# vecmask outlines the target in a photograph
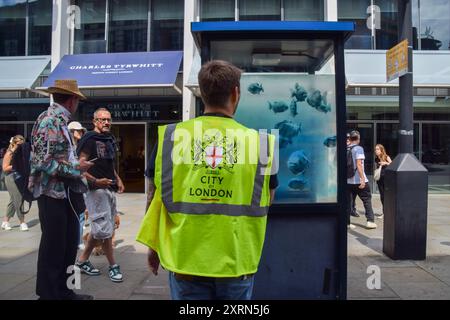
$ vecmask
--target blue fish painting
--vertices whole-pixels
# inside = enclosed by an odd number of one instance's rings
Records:
[[[310,165],[310,161],[303,150],[299,150],[294,152],[289,156],[287,164],[290,171],[295,175],[297,175],[304,172],[309,166]]]
[[[331,105],[326,102],[326,98],[324,94],[323,96],[319,90],[315,90],[307,99],[307,103],[312,107],[321,112],[326,113],[330,112],[331,110]]]
[[[289,181],[288,184],[289,188],[296,190],[302,191],[305,190],[305,189],[308,184],[308,180],[304,175],[300,175],[300,176],[294,178]]]
[[[290,113],[292,117],[294,117],[298,114],[297,109],[297,101],[294,99],[292,99],[289,107],[290,109]]]
[[[261,83],[251,83],[247,88],[250,93],[254,95],[258,94],[262,94],[260,93],[265,91],[264,90],[263,87]]]
[[[292,138],[300,134],[301,130],[301,124],[292,122],[293,121],[287,120],[282,120],[284,121],[277,123],[274,128],[279,130],[280,137],[281,136],[282,136],[286,138]]]
[[[307,91],[301,86],[297,83],[295,83],[294,89],[291,89],[291,97],[296,99],[297,102],[302,102],[306,100],[307,96]]]
[[[285,102],[278,100],[277,101],[269,102],[268,101],[269,106],[269,110],[271,110],[275,113],[280,113],[285,111],[289,108],[287,104]]]

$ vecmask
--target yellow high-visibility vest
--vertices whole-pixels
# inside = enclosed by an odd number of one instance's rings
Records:
[[[138,232],[137,240],[158,252],[161,264],[164,268],[177,273],[211,277],[232,277],[255,273],[260,260],[265,234],[267,212],[270,204],[269,180],[274,151],[274,137],[247,128],[230,118],[211,116],[203,116],[188,121],[159,127],[158,147],[155,165],[155,195]]]

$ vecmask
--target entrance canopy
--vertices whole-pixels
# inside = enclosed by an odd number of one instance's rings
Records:
[[[50,61],[50,56],[26,56],[22,57],[0,57],[0,91],[11,91],[31,89],[33,85],[46,67],[47,67]]]
[[[176,85],[177,76],[183,55],[183,51],[161,51],[157,52],[143,52],[121,53],[93,54],[65,55],[45,82],[42,89],[53,85],[55,79],[76,79],[80,88],[85,89],[132,88],[173,88],[180,93],[182,92]]]

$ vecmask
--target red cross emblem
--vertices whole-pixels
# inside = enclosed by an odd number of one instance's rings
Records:
[[[214,169],[221,163],[222,163],[223,157],[223,147],[217,146],[207,146],[205,150],[206,161],[207,165]]]

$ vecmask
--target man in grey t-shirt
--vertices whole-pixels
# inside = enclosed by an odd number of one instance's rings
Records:
[[[374,229],[378,226],[374,222],[374,215],[371,202],[371,192],[367,177],[366,176],[364,170],[364,160],[365,158],[364,149],[359,145],[360,141],[360,135],[358,131],[352,131],[350,134],[350,144],[347,148],[351,148],[353,163],[355,169],[356,167],[355,173],[352,177],[347,179],[348,195],[349,206],[347,210],[348,216],[348,224],[351,228],[350,219],[351,210],[355,198],[354,195],[358,195],[364,205],[367,222],[366,227],[369,229]]]

